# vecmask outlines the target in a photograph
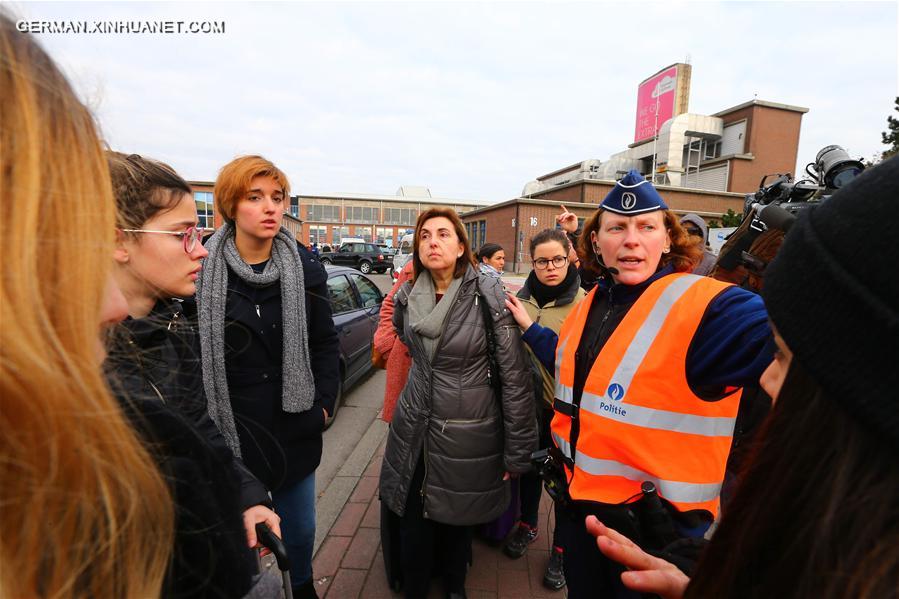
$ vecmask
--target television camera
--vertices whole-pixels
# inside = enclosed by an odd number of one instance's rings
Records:
[[[763,234],[773,231],[787,232],[800,211],[824,201],[832,194],[864,171],[865,167],[862,161],[851,158],[844,148],[838,145],[830,145],[823,148],[817,153],[815,161],[807,165],[805,171],[809,177],[794,182],[791,174],[766,175],[761,179],[758,191],[745,195],[743,221],[722,249],[716,266],[717,270],[732,271],[744,266],[749,273],[760,276],[764,268],[773,256],[761,256],[753,250],[753,245]],[[779,241],[774,248],[775,254]]]

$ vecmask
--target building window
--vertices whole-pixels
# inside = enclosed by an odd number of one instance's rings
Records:
[[[310,225],[309,228],[309,243],[311,244],[316,243],[322,246],[326,241],[326,227],[322,225]]]
[[[393,229],[388,227],[376,227],[376,238],[375,242],[379,244],[384,244],[390,241],[391,245],[395,245],[393,242]]]
[[[332,243],[335,245],[339,245],[342,239],[349,236],[349,227],[344,226],[340,227],[336,226],[332,226]]]
[[[414,227],[418,214],[417,209],[401,208],[384,208],[384,218],[383,222],[386,224],[405,225],[413,225]]]
[[[706,143],[705,148],[703,159],[708,160],[720,157],[721,155],[721,146],[722,148],[721,140],[713,143]]]
[[[290,205],[289,214],[294,217],[299,219],[299,200],[298,196],[290,196]]]
[[[372,242],[372,227],[356,227],[355,230],[356,231],[355,236],[363,239],[364,241],[369,243]]]
[[[328,205],[309,205],[307,208],[307,220],[319,222],[340,222],[340,206]]]
[[[479,228],[479,236],[482,246],[486,241],[486,220],[482,220],[478,222]]]
[[[469,240],[469,244],[473,246],[472,234],[471,229],[471,224],[466,222],[464,225],[466,236]]]
[[[198,215],[199,226],[205,228],[214,228],[214,205],[212,192],[194,192],[195,203]]]
[[[347,209],[347,222],[368,223],[375,223],[379,222],[379,209],[374,207],[363,207],[358,206]]]

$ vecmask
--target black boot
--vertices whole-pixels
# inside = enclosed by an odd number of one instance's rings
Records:
[[[315,589],[314,579],[311,579],[300,586],[292,586],[293,599],[319,599]]]

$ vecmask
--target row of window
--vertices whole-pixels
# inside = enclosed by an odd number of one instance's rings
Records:
[[[348,237],[358,237],[369,243],[385,244],[389,242],[392,246],[396,246],[403,235],[413,232],[413,229],[398,229],[395,239],[393,227],[385,227],[355,226],[354,234],[350,235],[349,226],[331,226],[332,240],[331,245],[339,245],[342,239]],[[327,243],[328,225],[309,225],[309,244],[316,243],[320,246]]]
[[[347,207],[345,219],[341,218],[341,207],[332,205],[308,205],[306,212],[306,220],[321,222],[343,222],[341,221],[364,223],[380,223],[381,210],[377,207],[359,206]],[[418,209],[398,208],[385,208],[383,222],[388,224],[407,225],[414,225],[418,214]]]
[[[416,223],[419,212],[416,208],[383,208],[383,220],[380,219],[381,209],[376,207],[356,206],[346,208],[346,218],[341,217],[341,206],[331,205],[307,205],[305,212],[306,220],[316,222],[330,222],[339,223],[344,222],[376,224],[380,222],[392,225],[400,225],[413,227]],[[194,192],[194,196],[201,226],[208,228],[213,228],[214,205],[212,192]],[[300,211],[295,199],[292,197],[289,212],[292,216],[300,218]],[[389,233],[382,235],[377,232],[378,243],[390,237]],[[387,233],[391,229],[382,229]],[[459,214],[465,214],[463,209]],[[339,229],[347,229],[346,226]]]
[[[323,222],[341,222],[340,206],[318,205],[307,206],[307,220]]]

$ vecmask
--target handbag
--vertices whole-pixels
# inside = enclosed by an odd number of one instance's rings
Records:
[[[380,369],[386,369],[386,357],[382,353],[378,351],[373,342],[372,344],[371,359],[372,367]]]

